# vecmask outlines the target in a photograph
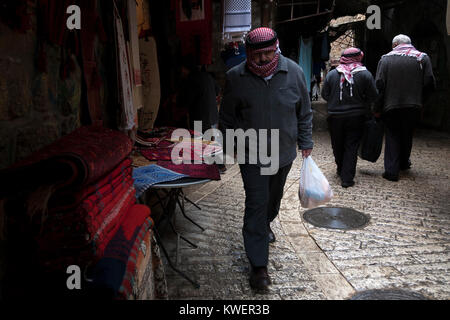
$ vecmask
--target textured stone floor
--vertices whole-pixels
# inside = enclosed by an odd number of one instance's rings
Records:
[[[370,215],[370,224],[361,230],[342,231],[317,228],[301,220],[304,209],[300,208],[297,191],[300,174],[301,158],[297,158],[289,175],[279,216],[272,225],[278,241],[270,247],[270,257],[269,270],[273,283],[268,294],[255,294],[250,288],[248,282],[248,264],[243,247],[242,226],[244,203],[244,193],[238,165],[231,167],[220,181],[186,189],[186,195],[201,206],[201,211],[191,205],[186,206],[188,214],[205,228],[203,232],[178,214],[176,224],[181,233],[199,246],[196,250],[181,240],[178,267],[200,284],[200,289],[196,289],[166,265],[166,271],[170,299],[313,299],[347,299],[357,292],[364,290],[398,288],[413,291],[432,299],[450,299],[450,136],[442,133],[423,131],[417,133],[411,159],[414,166],[411,170],[402,174],[400,182],[394,183],[382,179],[383,167],[383,157],[375,164],[362,161],[358,162],[355,188],[345,189],[341,188],[338,180],[328,134],[324,131],[317,131],[313,133],[316,146],[312,156],[329,180],[335,195],[329,206],[350,207]],[[162,237],[171,257],[174,261],[176,238],[169,228]]]

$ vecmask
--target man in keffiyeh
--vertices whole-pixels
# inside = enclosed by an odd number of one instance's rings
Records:
[[[244,133],[255,129],[259,137],[256,148],[251,148],[245,139],[237,139],[237,150],[245,150],[245,161],[239,161],[241,155],[237,154],[246,195],[243,232],[245,250],[251,266],[250,284],[253,289],[266,290],[271,282],[267,270],[269,251],[269,243],[275,242],[275,236],[270,227],[270,223],[277,217],[287,176],[296,157],[298,150],[302,150],[302,157],[308,157],[313,149],[312,132],[312,112],[305,77],[301,68],[293,61],[285,57],[281,53],[276,32],[268,28],[256,28],[247,35],[246,42],[247,60],[231,69],[227,72],[226,83],[219,118],[219,127],[225,139],[227,129],[242,129]],[[263,143],[267,143],[268,153],[272,157],[276,156],[279,161],[275,171],[268,175],[262,172],[269,166],[261,157],[261,152],[266,153]],[[224,145],[224,153],[234,158],[234,151]],[[279,136],[271,133],[273,129],[278,130]],[[252,161],[252,154],[258,160]],[[266,130],[266,137],[261,133]],[[271,147],[278,144],[278,149]]]
[[[371,103],[376,101],[378,95],[373,76],[362,64],[363,52],[357,48],[349,48],[344,51],[340,60],[340,65],[328,74],[325,80],[322,91],[322,97],[327,101],[328,109],[328,121],[333,151],[337,168],[337,174],[341,179],[341,185],[345,188],[351,187],[355,184],[354,179],[356,173],[357,157],[357,153],[364,130],[364,123],[366,118],[370,113]]]
[[[382,57],[378,65],[376,80],[376,84],[381,96],[380,102],[376,107],[376,112],[382,115],[386,129],[384,172],[383,177],[390,181],[399,181],[399,171],[408,170],[411,166],[410,158],[412,147],[414,129],[419,121],[424,102],[428,99],[435,88],[435,79],[433,73],[431,61],[427,54],[419,51],[412,45],[409,37],[401,34],[394,38],[392,44],[393,50]]]

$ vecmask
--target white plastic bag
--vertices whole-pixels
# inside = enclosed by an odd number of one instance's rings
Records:
[[[301,170],[299,194],[300,202],[302,207],[310,209],[317,207],[326,203],[330,201],[333,197],[333,192],[330,186],[328,181],[314,161],[310,155],[308,158],[303,159],[303,162]]]

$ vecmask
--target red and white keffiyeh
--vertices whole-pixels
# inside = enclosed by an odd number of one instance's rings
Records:
[[[247,35],[246,42],[247,66],[251,72],[263,78],[269,77],[274,74],[278,66],[280,50],[279,49],[279,42],[275,31],[269,28],[262,27],[253,30]],[[267,64],[260,66],[253,60],[253,56],[259,52],[275,51],[276,53],[274,59]]]
[[[340,85],[340,99],[342,102],[342,97],[343,87],[346,81],[350,84],[350,96],[354,96],[353,95],[354,73],[355,74],[362,71],[368,70],[363,66],[362,61],[364,54],[360,49],[356,48],[349,48],[344,51],[340,60],[340,65],[335,69],[341,74]]]
[[[396,46],[391,52],[385,55],[386,56],[391,56],[395,55],[400,56],[407,56],[415,58],[420,62],[428,54],[418,51],[413,45],[409,44],[403,44]]]

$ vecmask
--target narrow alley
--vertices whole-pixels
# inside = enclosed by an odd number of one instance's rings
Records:
[[[187,214],[205,228],[204,232],[177,213],[176,225],[181,234],[199,246],[196,250],[181,240],[177,267],[200,284],[199,290],[166,265],[169,299],[270,299],[283,300],[348,299],[357,293],[375,289],[400,289],[420,294],[429,299],[446,300],[450,298],[450,202],[450,181],[450,138],[447,134],[428,131],[418,131],[411,159],[413,164],[412,169],[402,174],[398,183],[390,182],[382,178],[383,168],[383,157],[375,164],[359,160],[355,188],[343,189],[338,180],[328,133],[322,129],[314,132],[315,147],[312,156],[327,177],[334,192],[334,198],[327,206],[352,208],[371,216],[369,224],[361,230],[341,231],[314,227],[301,219],[305,210],[300,207],[298,193],[301,163],[301,155],[296,160],[287,181],[279,215],[272,227],[277,239],[270,247],[270,260],[268,268],[273,283],[268,294],[255,294],[248,285],[248,264],[244,250],[241,230],[244,206],[244,192],[238,164],[233,166],[222,176],[222,181],[211,182],[200,187],[192,187],[186,191],[187,196],[200,206],[201,210],[187,204]],[[163,239],[174,261],[176,238],[169,229]]]

